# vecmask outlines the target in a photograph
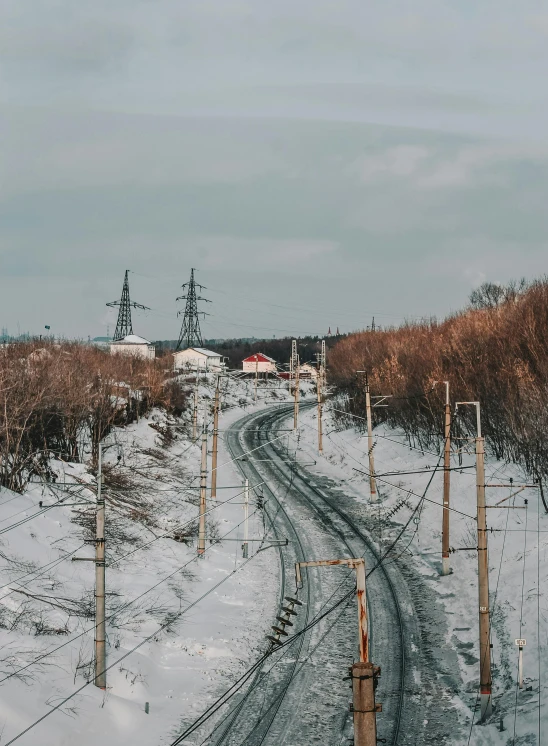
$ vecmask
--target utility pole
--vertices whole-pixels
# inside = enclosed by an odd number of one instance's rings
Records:
[[[322,374],[320,369],[317,378],[317,392],[318,408],[317,412],[318,428],[318,451],[320,454],[323,453],[323,425],[322,418],[323,414],[322,385]]]
[[[370,502],[377,502],[377,492],[375,475],[373,434],[372,425],[372,411],[370,390],[367,371],[357,371],[358,374],[363,373],[365,374],[365,388],[366,410],[368,438],[368,448],[370,492]],[[377,397],[384,401],[384,399],[389,397]]]
[[[382,712],[382,705],[375,703],[375,693],[376,683],[381,671],[378,667],[369,662],[369,648],[366,591],[366,581],[365,562],[363,558],[353,559],[325,560],[295,563],[297,589],[302,588],[301,567],[338,566],[348,566],[356,571],[359,643],[360,661],[353,664],[350,670],[353,692],[354,746],[377,746],[376,712]]]
[[[294,429],[296,430],[298,426],[299,403],[300,389],[300,365],[297,347],[297,340],[292,340],[291,369],[295,381],[294,388]]]
[[[216,499],[217,481],[218,446],[218,430],[219,420],[220,398],[220,375],[218,374],[216,378],[216,385],[214,403],[213,437],[212,453],[211,490],[211,497]]]
[[[96,652],[95,661],[95,685],[102,689],[106,689],[106,632],[105,609],[105,537],[104,533],[105,523],[105,502],[102,487],[103,478],[102,471],[102,444],[98,443],[98,452],[97,498],[96,507],[96,530],[95,553],[96,574],[95,593],[95,610],[96,614],[95,623],[95,648]]]
[[[471,405],[476,407],[477,435],[475,439],[476,467],[477,519],[479,602],[479,632],[480,654],[480,717],[481,723],[492,715],[492,686],[491,663],[490,622],[489,597],[488,542],[487,535],[485,489],[485,460],[484,439],[481,432],[480,402],[458,402],[456,406],[463,405]]]
[[[257,402],[258,386],[258,356],[256,353],[255,358],[255,393],[254,400],[255,398],[255,403]]]
[[[247,560],[248,556],[249,520],[249,480],[245,478],[244,489],[244,539],[242,547],[243,553],[243,558]]]
[[[442,575],[446,576],[450,574],[450,541],[449,537],[450,521],[450,466],[451,444],[451,411],[449,387],[449,382],[445,380],[446,392],[445,414],[444,425],[444,472],[443,495],[442,537]]]
[[[322,346],[318,361],[317,384],[317,388],[318,410],[317,414],[318,424],[318,450],[320,454],[323,453],[323,389],[325,381],[325,340],[322,340]]]
[[[205,520],[206,508],[207,484],[207,432],[205,416],[204,417],[202,432],[201,459],[200,484],[199,528],[198,541],[198,555],[203,555],[205,551],[206,518]]]
[[[292,340],[292,349],[290,357],[289,366],[289,385],[288,390],[290,397],[292,393],[293,370],[294,356],[294,349],[296,349],[296,340]]]
[[[197,368],[195,381],[194,394],[193,417],[193,431],[192,438],[193,442],[196,442],[198,435],[198,417],[199,395],[199,369]]]

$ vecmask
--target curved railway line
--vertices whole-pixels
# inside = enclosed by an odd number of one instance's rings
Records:
[[[367,513],[362,504],[326,482],[319,487],[320,477],[311,475],[283,451],[278,442],[270,442],[292,411],[292,405],[279,405],[244,417],[230,427],[225,434],[227,448],[251,483],[265,481],[266,517],[276,538],[289,538],[289,544],[279,549],[281,599],[293,582],[294,562],[303,560],[363,556],[370,574],[367,587],[370,616],[371,659],[383,668],[376,699],[383,704],[383,714],[378,717],[378,738],[393,746],[407,746],[418,743],[445,743],[440,729],[434,739],[417,740],[425,722],[425,679],[433,679],[431,671],[422,671],[421,632],[408,583],[394,561],[388,567],[379,562],[379,553],[372,540],[360,526],[367,525]],[[354,601],[334,629],[329,629],[329,618],[322,622],[319,641],[311,630],[286,649],[282,660],[270,659],[258,672],[247,689],[206,742],[215,746],[306,746],[319,743],[340,746],[351,744],[350,691],[346,692],[342,679],[356,654],[357,642],[356,610]],[[329,605],[340,587],[341,575],[333,570],[309,571],[306,576],[302,612],[298,614],[295,630],[302,629],[315,615],[322,604]],[[328,645],[321,645],[323,638],[328,632],[337,638]],[[244,457],[244,452],[257,448],[263,442],[263,447]],[[346,589],[353,581],[353,574],[346,582]]]

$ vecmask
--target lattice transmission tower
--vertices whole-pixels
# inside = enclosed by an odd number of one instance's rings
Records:
[[[195,269],[192,268],[189,282],[182,285],[182,289],[187,292],[176,299],[177,301],[185,299],[186,301],[184,312],[179,310],[177,316],[183,315],[183,321],[176,350],[180,350],[184,344],[187,347],[203,347],[203,342],[199,321],[199,314],[209,315],[202,311],[198,311],[197,301],[211,302],[210,300],[196,295],[196,286],[201,292],[206,287],[195,282],[194,275]]]
[[[116,328],[114,334],[113,341],[117,341],[123,339],[127,336],[133,334],[132,320],[131,315],[131,308],[139,308],[145,310],[150,310],[149,308],[141,304],[135,302],[131,302],[130,297],[128,275],[130,270],[126,270],[123,286],[121,300],[110,302],[105,305],[112,307],[119,306],[119,310]]]

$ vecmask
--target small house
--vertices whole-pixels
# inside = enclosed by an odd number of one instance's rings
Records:
[[[190,370],[195,371],[206,371],[218,372],[223,369],[222,356],[218,353],[204,348],[194,347],[190,347],[173,353],[174,365],[174,371]]]
[[[276,361],[262,353],[256,353],[243,360],[243,372],[262,373],[276,373]]]
[[[301,379],[307,380],[307,379],[316,381],[318,374],[317,368],[309,363],[305,363],[300,366],[299,371],[299,375]]]
[[[120,354],[129,355],[149,360],[155,359],[155,347],[147,340],[137,335],[131,334],[119,340],[114,340],[110,345],[110,350],[111,354]]]

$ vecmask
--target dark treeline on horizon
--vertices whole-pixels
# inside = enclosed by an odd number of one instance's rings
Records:
[[[240,368],[244,359],[253,354],[260,352],[274,359],[279,366],[288,366],[290,357],[292,340],[296,337],[287,337],[283,338],[259,339],[242,339],[204,340],[204,347],[218,352],[226,358],[230,368]],[[321,340],[325,339],[328,348],[333,346],[346,335],[334,335],[330,337],[308,336],[297,338],[299,355],[302,363],[311,362],[316,363],[316,355],[321,349]],[[155,341],[157,355],[166,354],[176,348],[177,340]]]

